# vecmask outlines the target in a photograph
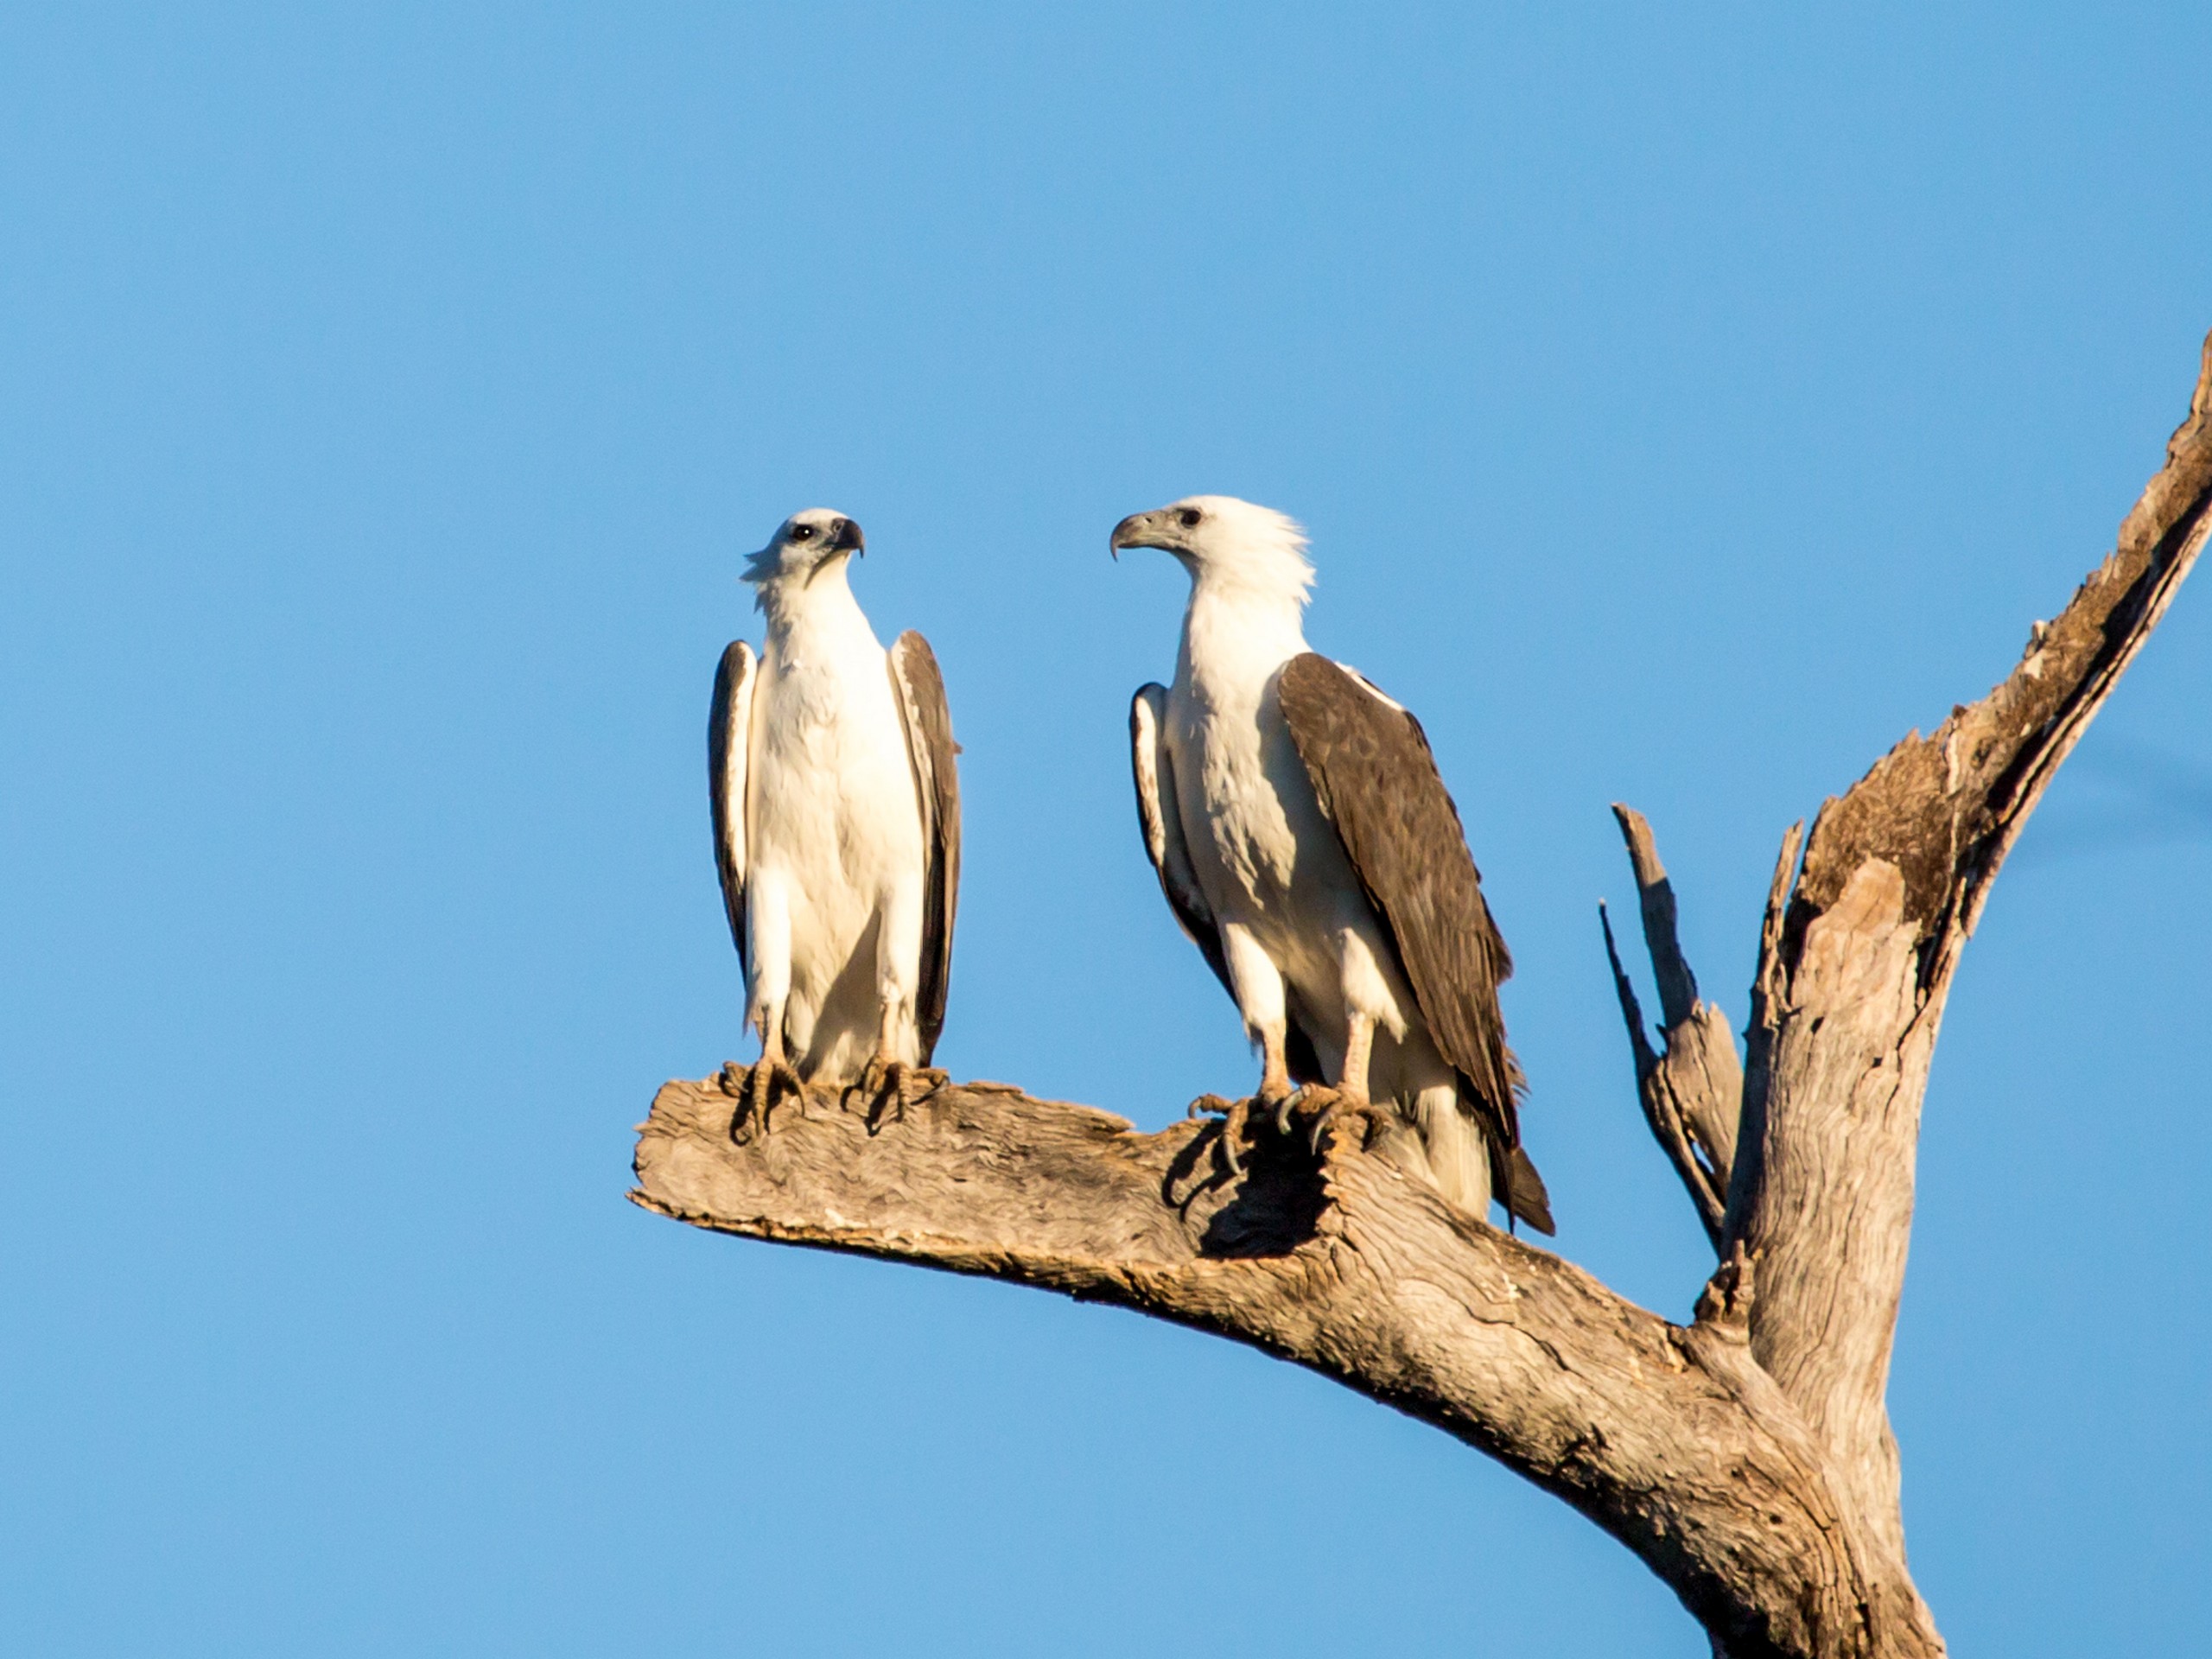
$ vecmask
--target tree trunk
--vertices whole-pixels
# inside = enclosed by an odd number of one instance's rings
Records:
[[[759,1126],[744,1116],[741,1080],[664,1085],[637,1147],[638,1204],[702,1228],[1012,1280],[1125,1306],[1249,1343],[1433,1423],[1565,1499],[1633,1550],[1674,1589],[1729,1659],[1903,1659],[1945,1650],[1907,1567],[1885,1382],[1910,1234],[1920,1107],[1950,980],[1996,873],[2052,776],[2162,614],[2212,529],[2212,337],[2190,413],[2108,557],[2053,624],[2038,624],[2010,677],[1926,737],[1912,734],[1783,846],[1764,918],[1745,1062],[1719,1009],[1703,1001],[1675,936],[1674,899],[1647,823],[1620,808],[1665,1021],[1655,1050],[1616,952],[1613,961],[1645,1116],[1713,1239],[1719,1263],[1685,1327],[1633,1306],[1576,1267],[1460,1212],[1401,1164],[1398,1128],[1385,1118],[1339,1111],[1313,1146],[1255,1125],[1232,1157],[1223,1121],[1185,1122],[1152,1135],[1093,1109],[1034,1099],[1007,1084],[944,1083],[886,1122],[856,1094],[812,1090]]]

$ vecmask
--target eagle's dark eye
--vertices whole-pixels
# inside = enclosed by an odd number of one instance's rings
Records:
[[[815,526],[806,524],[802,524],[795,527],[791,534],[791,539],[796,542],[804,542],[812,538],[816,533]]]
[[[1178,513],[1179,523],[1185,528],[1194,528],[1201,522],[1202,515],[1198,509],[1185,507]]]

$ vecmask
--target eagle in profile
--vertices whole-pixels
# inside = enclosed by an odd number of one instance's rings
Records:
[[[1357,673],[1308,649],[1301,622],[1313,577],[1301,530],[1284,515],[1230,497],[1196,496],[1125,518],[1111,532],[1111,549],[1155,548],[1176,556],[1192,579],[1173,686],[1144,685],[1131,707],[1132,762],[1143,837],[1169,906],[1231,996],[1263,1061],[1257,1096],[1286,1128],[1298,1086],[1324,1085],[1353,1105],[1390,1109],[1410,1126],[1433,1185],[1469,1214],[1485,1217],[1491,1199],[1545,1234],[1554,1230],[1545,1186],[1520,1144],[1517,1102],[1522,1075],[1506,1044],[1497,988],[1512,970],[1507,948],[1488,911],[1459,819],[1418,721]]]
[[[715,849],[728,922],[744,972],[747,1020],[763,1042],[747,1094],[754,1132],[765,1130],[777,1090],[810,1083],[851,1084],[904,1102],[913,1070],[929,1065],[944,1022],[958,884],[961,825],[953,736],[939,666],[922,635],[907,631],[886,652],[850,591],[847,566],[866,546],[859,525],[836,512],[810,508],[787,519],[745,569],[767,627],[761,653],[741,639],[726,648],[715,683],[709,729],[709,778]]]

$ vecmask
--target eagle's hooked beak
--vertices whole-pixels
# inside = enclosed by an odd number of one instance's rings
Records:
[[[1164,543],[1147,537],[1152,533],[1156,515],[1152,512],[1140,512],[1125,518],[1116,524],[1109,537],[1109,552],[1117,562],[1119,551],[1131,548],[1147,547],[1161,548]]]
[[[836,565],[840,554],[865,554],[864,537],[858,524],[849,518],[838,517],[830,524],[828,539],[823,543],[823,553],[808,569],[802,586],[809,588],[823,572]]]

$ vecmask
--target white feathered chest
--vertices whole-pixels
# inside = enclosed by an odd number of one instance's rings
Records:
[[[755,764],[749,810],[757,855],[804,875],[817,904],[841,912],[827,884],[850,883],[856,906],[920,866],[922,829],[911,766],[883,648],[862,629],[855,638],[851,630],[810,630],[793,639],[771,639],[753,709]]]
[[[1292,631],[1278,640],[1243,626],[1230,626],[1194,605],[1167,705],[1168,738],[1178,778],[1191,779],[1177,791],[1197,875],[1220,916],[1255,921],[1279,915],[1300,877],[1336,876],[1342,860],[1270,687],[1282,664],[1306,648],[1302,637]]]

